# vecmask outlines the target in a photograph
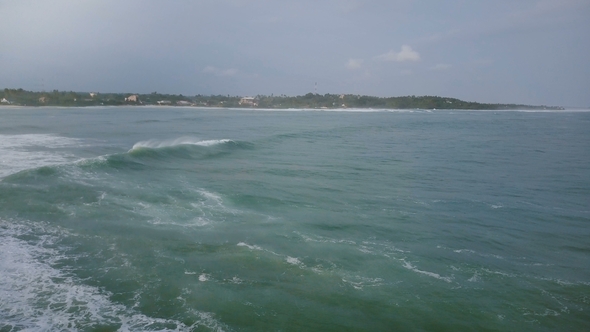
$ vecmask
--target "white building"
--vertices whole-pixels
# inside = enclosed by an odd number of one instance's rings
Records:
[[[240,99],[239,105],[259,106],[258,105],[254,97],[244,97]]]
[[[125,98],[125,101],[130,102],[138,102],[139,100],[139,96],[137,95],[130,95],[130,96]]]

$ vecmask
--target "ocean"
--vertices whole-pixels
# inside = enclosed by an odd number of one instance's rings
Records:
[[[385,110],[276,110],[171,108],[161,107],[33,108],[0,108],[0,331],[590,331],[590,111],[527,112],[523,111]]]

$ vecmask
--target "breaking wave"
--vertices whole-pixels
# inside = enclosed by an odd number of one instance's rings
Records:
[[[23,170],[50,165],[55,165],[65,163],[72,160],[73,156],[54,150],[75,146],[81,146],[81,140],[48,134],[21,134],[19,135],[0,135],[0,178],[16,173]]]
[[[184,145],[209,146],[212,146],[221,144],[232,143],[237,143],[234,141],[229,139],[207,140],[201,140],[189,137],[180,137],[180,138],[165,140],[149,140],[137,142],[130,151],[131,151],[143,148],[147,148],[154,149],[172,147]]]

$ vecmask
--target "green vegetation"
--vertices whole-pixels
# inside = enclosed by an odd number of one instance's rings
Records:
[[[241,97],[225,95],[202,95],[188,96],[169,94],[162,94],[155,92],[148,94],[111,93],[88,93],[67,91],[38,92],[28,91],[21,89],[5,89],[0,91],[0,105],[8,105],[7,100],[11,105],[36,106],[87,106],[154,105],[187,106],[218,107],[243,107],[276,108],[280,109],[293,108],[329,109],[334,108],[366,108],[389,109],[466,109],[481,110],[540,109],[559,110],[564,108],[552,106],[536,106],[513,104],[489,104],[463,101],[458,99],[432,96],[377,97],[346,94],[347,95],[327,94],[323,95],[310,93],[302,96],[269,96],[259,95],[254,98],[256,105],[240,104]]]

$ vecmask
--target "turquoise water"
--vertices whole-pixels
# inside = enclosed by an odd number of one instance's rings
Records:
[[[590,329],[590,112],[354,111],[283,111],[137,107],[133,108],[38,108],[0,109],[0,331],[389,331],[393,330],[454,331],[581,331]]]

